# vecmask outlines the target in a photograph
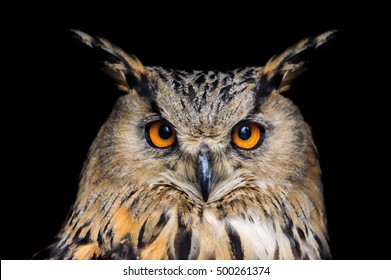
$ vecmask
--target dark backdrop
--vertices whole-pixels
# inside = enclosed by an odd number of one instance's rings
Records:
[[[127,8],[123,7],[101,7],[97,10],[78,12],[76,6],[49,12],[41,10],[19,15],[20,23],[11,22],[3,34],[4,60],[9,63],[2,85],[3,140],[2,197],[2,259],[24,259],[48,245],[60,228],[76,195],[79,174],[87,151],[98,130],[110,112],[118,93],[111,80],[101,73],[87,49],[72,38],[67,30],[73,28],[104,37],[137,56],[144,64],[183,69],[225,69],[264,64],[270,57],[306,36],[315,35],[330,29],[339,29],[338,37],[314,56],[307,72],[296,81],[292,89],[285,94],[296,102],[311,126],[320,155],[323,172],[332,254],[335,259],[378,259],[389,258],[389,235],[385,229],[389,218],[387,199],[389,185],[384,183],[389,163],[382,163],[380,158],[387,159],[381,143],[384,127],[379,125],[379,119],[386,119],[387,110],[381,109],[385,102],[376,87],[386,84],[386,80],[372,79],[372,75],[382,72],[368,64],[373,60],[381,60],[381,53],[367,47],[379,42],[379,37],[374,36],[377,30],[366,27],[359,17],[345,19],[355,11],[342,12],[337,6],[327,7],[320,5],[298,12],[290,11],[283,16],[278,8],[270,9],[249,6],[231,7],[226,11],[204,9],[200,6],[183,8],[178,11],[160,12],[160,7]],[[192,17],[191,11],[199,14]]]

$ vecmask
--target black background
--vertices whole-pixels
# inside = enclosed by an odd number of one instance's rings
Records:
[[[387,119],[384,98],[387,81],[380,78],[381,70],[370,63],[383,59],[377,45],[381,37],[379,29],[369,27],[366,20],[370,14],[368,10],[362,16],[353,10],[343,11],[337,6],[318,5],[308,6],[299,13],[289,9],[283,14],[279,7],[237,6],[226,4],[225,10],[203,8],[200,4],[163,12],[162,7],[150,6],[141,7],[101,6],[97,9],[80,11],[78,5],[47,10],[30,11],[28,6],[7,24],[3,24],[6,30],[3,34],[3,59],[6,63],[2,86],[3,141],[2,194],[2,259],[27,259],[50,243],[62,224],[76,195],[79,174],[87,151],[99,128],[107,117],[118,95],[116,88],[110,79],[101,73],[88,50],[70,36],[69,29],[74,28],[106,38],[138,57],[146,65],[156,65],[180,69],[216,69],[225,70],[245,66],[262,65],[271,57],[304,37],[318,34],[331,29],[339,29],[337,39],[320,49],[311,59],[308,71],[296,81],[292,89],[285,94],[294,100],[313,129],[314,138],[318,147],[323,172],[332,254],[334,259],[387,259],[390,248],[389,233],[386,229],[390,213],[387,203],[389,185],[385,183],[389,162],[386,155],[387,147],[382,141],[389,125],[379,123]]]

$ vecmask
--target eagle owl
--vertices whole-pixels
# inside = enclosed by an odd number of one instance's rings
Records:
[[[330,259],[320,167],[310,128],[295,105],[281,94],[289,88],[292,80],[303,72],[305,54],[328,41],[335,32],[331,31],[316,37],[304,39],[281,54],[270,59],[264,67],[250,67],[227,71],[184,71],[145,66],[134,56],[129,54],[102,38],[96,38],[79,31],[74,31],[75,36],[95,51],[101,60],[103,68],[115,81],[124,94],[118,99],[112,112],[94,140],[83,168],[77,198],[66,221],[49,251],[51,259]]]

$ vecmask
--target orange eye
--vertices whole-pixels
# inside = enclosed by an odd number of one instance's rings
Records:
[[[232,134],[232,140],[234,145],[239,148],[244,149],[253,149],[259,146],[262,142],[264,133],[264,129],[257,124],[253,123],[245,122],[244,122],[237,124],[234,128]]]
[[[166,148],[171,146],[175,143],[176,139],[176,135],[174,130],[171,125],[167,122],[162,120],[151,123],[147,126],[146,131],[146,138],[149,144],[154,147],[159,148]]]

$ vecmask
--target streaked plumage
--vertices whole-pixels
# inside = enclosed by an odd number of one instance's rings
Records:
[[[138,59],[104,40],[76,31],[76,36],[100,55],[105,70],[125,93],[118,100],[111,115],[101,129],[90,149],[82,174],[77,199],[67,220],[50,249],[50,258],[57,259],[320,259],[330,258],[322,191],[321,172],[310,129],[296,106],[280,93],[289,88],[291,81],[302,72],[305,53],[318,47],[333,36],[331,31],[314,38],[306,39],[270,60],[264,67],[250,67],[226,72],[208,71],[182,71],[153,67],[144,67]],[[234,129],[239,123],[242,142],[255,135],[254,127],[263,138],[250,148],[240,148],[233,140]],[[150,127],[158,121],[164,123],[157,128],[161,142],[155,144]],[[162,148],[169,139],[175,136],[169,146]]]

